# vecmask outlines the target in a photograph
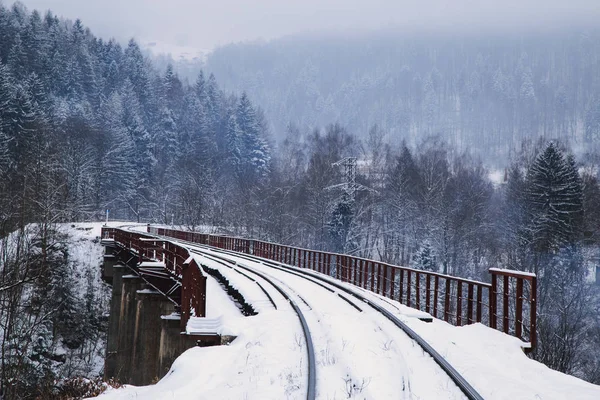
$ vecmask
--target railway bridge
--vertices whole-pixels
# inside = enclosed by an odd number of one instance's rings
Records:
[[[214,327],[217,322],[207,318],[207,275],[215,277],[244,314],[251,315],[256,312],[237,290],[216,270],[198,261],[198,256],[236,272],[257,284],[275,309],[282,306],[275,293],[291,306],[303,328],[308,364],[307,399],[315,398],[315,369],[310,326],[302,311],[305,301],[302,294],[279,282],[272,274],[287,274],[330,293],[360,312],[369,307],[380,313],[423,349],[451,379],[467,398],[482,398],[469,383],[431,346],[389,310],[393,300],[412,308],[416,317],[424,321],[441,320],[457,326],[480,323],[521,339],[524,351],[531,351],[536,343],[536,276],[530,273],[499,269],[489,269],[489,282],[476,281],[433,272],[413,269],[348,255],[331,253],[255,240],[153,227],[149,225],[146,232],[106,227],[102,229],[102,243],[105,247],[103,277],[113,286],[104,376],[108,379],[115,378],[122,382],[140,385],[152,383],[166,374],[175,359],[189,347],[219,345],[235,339],[222,336]],[[244,265],[246,261],[259,264],[267,270]],[[326,303],[320,303],[318,307],[326,308]]]

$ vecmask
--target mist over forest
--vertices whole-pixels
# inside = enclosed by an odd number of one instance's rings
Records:
[[[68,379],[89,374],[92,355],[102,343],[105,325],[92,284],[86,296],[69,293],[66,244],[56,224],[103,220],[108,209],[111,219],[170,225],[364,257],[474,279],[487,279],[489,267],[535,272],[539,279],[538,347],[531,356],[553,368],[600,385],[600,314],[598,286],[594,283],[600,258],[600,63],[600,32],[596,29],[563,28],[532,33],[527,32],[447,35],[382,31],[367,34],[291,36],[266,42],[234,44],[215,49],[201,67],[180,77],[177,64],[158,67],[133,38],[125,44],[95,35],[81,20],[65,20],[50,12],[29,11],[20,3],[0,6],[0,279],[1,381],[6,398],[31,398],[58,395]],[[356,160],[356,181],[350,182],[339,161]]]
[[[415,146],[424,136],[435,135],[460,150],[469,149],[484,159],[486,165],[506,167],[510,157],[524,140],[534,140],[540,137],[566,140],[579,153],[596,146],[600,128],[599,70],[600,32],[597,28],[548,28],[536,31],[522,28],[500,33],[498,29],[465,32],[458,27],[457,32],[412,33],[388,29],[365,34],[297,35],[265,42],[233,44],[216,49],[207,58],[206,69],[214,73],[224,89],[243,89],[264,109],[270,120],[274,137],[283,138],[289,124],[310,129],[337,121],[362,139],[375,123],[388,134],[388,141],[398,144],[402,139]]]

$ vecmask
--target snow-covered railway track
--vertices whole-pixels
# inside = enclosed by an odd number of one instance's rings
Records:
[[[296,314],[301,325],[306,345],[308,363],[307,384],[307,389],[306,400],[312,400],[316,399],[316,359],[312,336],[305,317],[302,311],[293,298],[293,294],[289,293],[290,292],[282,287],[284,286],[271,277],[264,273],[237,263],[225,257],[221,257],[215,256],[194,248],[190,248],[190,252],[210,259],[225,266],[233,269],[238,268],[246,272],[257,276],[278,291],[289,304]],[[260,283],[243,273],[249,279],[253,279],[269,299],[275,308],[278,308],[273,298]]]
[[[347,399],[355,395],[356,377],[369,376],[374,371],[379,371],[374,378],[377,382],[357,381],[360,391],[372,383],[365,393],[368,398],[455,398],[482,399],[481,395],[429,344],[392,313],[366,292],[343,285],[330,277],[251,255],[230,251],[168,236],[168,240],[186,246],[189,251],[201,254],[219,258],[235,265],[239,273],[242,268],[252,274],[283,283],[291,291],[300,293],[316,306],[311,310],[310,317],[329,324],[327,343],[341,339],[345,343],[347,335],[356,347],[354,356],[343,349],[336,348],[336,356],[345,360],[337,368],[338,372],[342,368],[346,375]],[[333,376],[326,368],[320,368],[318,378],[320,388],[314,389],[313,396],[318,392],[319,398],[331,398],[331,385],[326,386]],[[323,345],[323,337],[318,337],[317,346],[320,366],[328,360],[328,348]],[[362,311],[358,304],[368,304],[366,317],[356,318],[356,311]],[[343,308],[341,304],[346,304],[344,314],[356,324],[352,325],[336,314]],[[343,299],[343,303],[315,293],[323,289],[327,290],[327,295]],[[386,358],[387,367],[381,368],[381,357]],[[337,309],[328,308],[329,303],[338,302]],[[348,314],[348,306],[353,306],[354,317]],[[378,341],[384,352],[372,346]],[[305,299],[294,293],[296,298],[308,305]],[[340,292],[350,295],[354,300],[342,296]],[[383,336],[387,342],[381,345]],[[338,398],[334,390],[332,398]]]
[[[338,292],[341,291],[351,296],[368,305],[389,320],[422,348],[448,376],[466,397],[466,398],[474,400],[484,399],[453,366],[426,341],[400,319],[383,306],[373,301],[364,295],[358,290],[352,289],[334,280],[312,271],[304,270],[268,260],[262,258],[207,246],[194,243],[192,246],[205,249],[214,257],[216,253],[243,260],[259,263],[274,269],[311,282],[331,292],[334,292],[348,303],[360,311],[360,307]],[[242,267],[242,263],[236,262],[237,267]],[[230,258],[222,258],[232,261]]]

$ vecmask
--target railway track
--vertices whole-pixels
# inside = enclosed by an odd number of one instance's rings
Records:
[[[358,291],[349,288],[337,282],[331,278],[326,278],[322,275],[307,270],[303,270],[283,264],[275,262],[258,257],[225,250],[203,245],[194,244],[194,246],[202,247],[208,249],[214,252],[236,257],[250,261],[257,262],[284,272],[300,277],[325,288],[327,290],[334,292],[329,286],[350,295],[371,307],[384,316],[404,332],[421,347],[452,380],[468,399],[473,400],[483,400],[483,398],[455,368],[428,343],[420,336],[395,315],[385,308],[369,299]],[[349,303],[355,306],[351,301],[344,299]],[[339,292],[337,293],[343,298]]]
[[[302,314],[297,304],[292,300],[287,292],[274,282],[274,278],[230,258],[231,257],[260,264],[281,272],[292,275],[310,282],[338,296],[359,311],[362,311],[361,307],[340,292],[345,293],[370,307],[390,321],[423,349],[446,374],[464,395],[467,399],[478,400],[484,399],[455,368],[425,340],[395,315],[385,308],[367,297],[357,289],[352,289],[338,282],[334,279],[309,270],[305,270],[251,255],[231,251],[179,239],[173,239],[188,246],[190,251],[212,259],[221,263],[231,268],[236,267],[259,277],[275,287],[290,303],[298,315],[306,338],[311,336],[306,323],[306,319]],[[309,366],[309,382],[308,399],[315,399],[316,375],[315,368],[311,372]],[[312,341],[307,339],[307,352],[311,347],[314,367],[314,348]]]
[[[273,278],[264,273],[243,265],[234,262],[226,258],[208,254],[198,250],[190,248],[191,253],[197,254],[212,260],[226,267],[233,269],[238,268],[246,272],[241,274],[249,279],[254,281],[262,290],[276,309],[278,308],[276,303],[268,292],[261,283],[246,274],[253,274],[266,282],[279,292],[289,304],[296,314],[301,325],[306,344],[306,349],[308,362],[307,385],[307,391],[306,400],[316,400],[316,359],[312,336],[305,317],[302,311],[294,299],[292,294],[282,287],[283,285],[279,283]]]

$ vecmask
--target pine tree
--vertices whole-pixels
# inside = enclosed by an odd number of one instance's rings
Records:
[[[163,80],[163,92],[165,97],[166,105],[173,112],[178,115],[183,106],[183,89],[182,84],[178,77],[175,73],[171,64],[169,64],[165,73]]]
[[[194,85],[194,93],[197,99],[200,100],[201,104],[205,105],[208,97],[207,88],[207,83],[204,77],[204,73],[201,69]]]
[[[235,176],[239,176],[241,165],[240,137],[241,133],[237,122],[235,113],[231,112],[227,121],[226,129],[225,133],[227,146],[226,151],[226,159],[227,165],[231,172]]]
[[[16,85],[14,88],[14,94],[12,108],[13,114],[6,128],[6,131],[9,137],[9,148],[15,167],[22,173],[24,173],[29,163],[35,155],[31,152],[35,144],[34,137],[37,132],[36,120],[39,116],[36,112],[26,89],[23,85]]]
[[[17,34],[14,39],[12,46],[7,59],[8,65],[16,76],[20,78],[26,75],[27,71],[29,67],[27,57],[21,38],[20,34]]]
[[[123,105],[121,118],[123,127],[127,130],[129,134],[136,146],[136,153],[140,159],[138,162],[139,166],[145,171],[149,170],[155,164],[156,160],[152,145],[151,137],[144,123],[142,115],[142,107],[132,85],[127,79],[121,90],[121,100]]]
[[[531,71],[527,69],[523,74],[522,79],[520,90],[520,97],[527,100],[535,98],[535,91],[532,79]]]
[[[415,258],[417,268],[428,271],[432,271],[437,272],[437,268],[433,249],[429,241],[424,241],[426,242],[422,245]]]
[[[415,234],[420,223],[419,219],[423,216],[420,210],[425,190],[419,168],[409,148],[404,144],[398,157],[391,161],[387,171],[384,192],[385,211],[387,228],[390,233],[388,237],[390,242],[390,250],[386,257],[387,261],[398,263],[405,263],[410,261],[410,249],[417,245]]]
[[[146,59],[144,57],[138,44],[134,39],[130,40],[127,48],[124,53],[122,70],[125,77],[129,78],[132,85],[133,89],[139,100],[140,104],[147,106],[149,105],[152,97],[151,88],[151,83]]]
[[[116,61],[112,60],[109,65],[106,71],[105,76],[105,86],[104,95],[108,98],[118,88],[121,83],[120,78],[120,73],[119,68]]]
[[[180,155],[179,140],[178,130],[173,113],[168,107],[162,107],[160,111],[160,121],[156,140],[158,148],[157,154],[155,156],[158,161],[158,167],[168,169],[173,165],[174,161],[178,159]]]
[[[190,162],[197,161],[208,168],[212,168],[215,164],[215,160],[218,156],[218,151],[215,132],[208,129],[208,116],[205,108],[200,100],[194,96],[187,102],[188,109],[183,114],[183,122],[186,135],[184,143],[182,143],[182,150],[186,156],[186,162]]]
[[[81,306],[81,299],[79,299],[74,290],[75,289],[74,272],[72,267],[68,261],[65,260],[54,267],[52,274],[52,286],[51,297],[53,305],[57,310],[54,316],[54,324],[65,346],[70,349],[77,349],[83,344],[84,338],[84,326],[83,321],[84,311]]]
[[[81,73],[82,77],[82,92],[85,93],[85,97],[87,101],[97,107],[100,103],[101,99],[100,97],[102,93],[98,82],[97,71],[97,67],[91,55],[84,49],[82,53]]]
[[[183,116],[187,121],[187,129],[191,146],[189,150],[194,152],[195,155],[200,157],[205,167],[216,167],[218,154],[218,146],[216,134],[216,129],[211,125],[216,115],[210,113],[215,111],[210,102],[207,89],[207,83],[204,77],[204,73],[200,71],[187,102],[188,110]]]
[[[34,108],[38,111],[40,115],[46,115],[49,108],[48,91],[42,80],[34,71],[27,78],[26,85],[29,96],[32,102]]]
[[[262,138],[255,109],[252,105],[245,91],[239,101],[236,112],[236,119],[240,130],[242,147],[241,152],[241,161],[244,172],[248,177],[261,177],[266,175],[270,158],[268,146]]]
[[[64,85],[62,89],[62,95],[68,99],[73,106],[76,106],[83,98],[83,85],[82,74],[78,63],[74,57],[66,65],[66,70],[62,73],[64,73]]]
[[[35,10],[30,14],[29,22],[23,30],[22,40],[27,56],[27,63],[29,70],[39,75],[43,73],[44,64],[47,63],[47,49],[45,45],[44,35],[41,16],[37,10]]]
[[[206,114],[208,118],[208,127],[209,131],[215,132],[219,131],[220,111],[224,108],[222,95],[217,84],[215,76],[211,74],[206,84],[206,101],[203,105],[206,111]],[[223,154],[225,144],[221,137],[217,136],[217,142],[220,150]],[[225,122],[229,121],[225,118]]]
[[[528,172],[527,181],[527,194],[530,218],[531,222],[528,228],[530,244],[535,251],[546,253],[555,253],[562,248],[576,243],[580,236],[580,226],[583,210],[582,185],[572,157],[565,158],[555,143],[551,142],[542,153],[538,156]]]
[[[12,78],[9,73],[8,69],[0,60],[0,132],[4,132],[5,136],[8,129],[10,129],[11,121],[15,118],[14,95],[14,83]]]
[[[527,229],[529,214],[528,216],[527,189],[524,175],[519,165],[515,164],[506,172],[506,183],[502,213],[505,217],[502,221],[502,234],[501,238],[508,250],[508,268],[520,270],[526,268],[523,264],[523,257],[528,245]]]
[[[136,146],[133,137],[123,123],[123,106],[119,93],[113,93],[111,97],[103,104],[100,112],[102,124],[107,130],[107,134],[98,169],[102,171],[99,184],[100,192],[104,194],[105,202],[111,204],[111,206],[102,207],[102,210],[114,207],[113,199],[119,199],[125,204],[131,203],[135,197],[135,190],[137,186],[138,167],[136,163]],[[117,218],[128,218],[127,214],[119,215],[118,208],[110,213]]]
[[[59,50],[60,49],[53,48],[49,60],[49,64],[48,82],[50,86],[51,92],[56,94],[64,98],[67,85],[67,77],[66,72],[68,63],[66,54]]]

